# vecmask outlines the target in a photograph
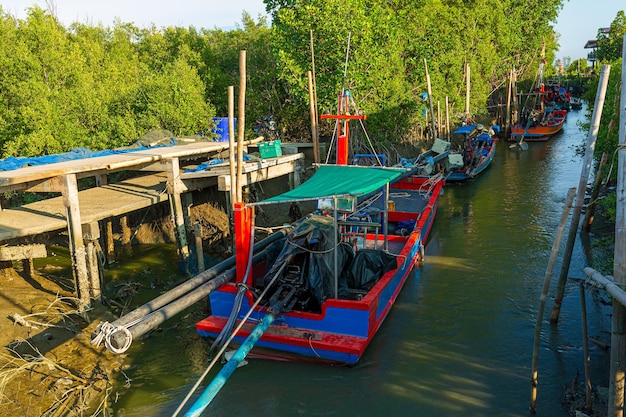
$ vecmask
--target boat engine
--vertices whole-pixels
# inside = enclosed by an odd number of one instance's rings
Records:
[[[315,312],[319,312],[320,308],[314,297],[310,290],[309,283],[307,278],[308,254],[303,253],[292,258],[290,263],[285,268],[281,276],[279,276],[274,286],[278,289],[274,291],[272,298],[276,296],[280,293],[284,293],[288,289],[293,289],[293,294],[294,300],[285,306],[282,311],[287,312],[293,309],[300,311]]]

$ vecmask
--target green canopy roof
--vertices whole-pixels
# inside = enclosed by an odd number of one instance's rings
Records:
[[[404,173],[405,169],[343,165],[321,165],[312,177],[301,185],[280,195],[262,201],[255,204],[269,204],[273,203],[298,201],[347,196],[363,196],[378,190],[387,183],[394,180]]]

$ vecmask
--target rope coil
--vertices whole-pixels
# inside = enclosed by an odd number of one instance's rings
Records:
[[[133,338],[131,333],[127,327],[123,326],[114,326],[107,321],[105,321],[97,326],[96,331],[98,334],[91,340],[91,344],[98,346],[104,341],[105,347],[112,352],[118,354],[126,352],[131,346]],[[125,344],[121,347],[115,347],[111,342],[111,337],[118,332],[122,332],[125,337]]]

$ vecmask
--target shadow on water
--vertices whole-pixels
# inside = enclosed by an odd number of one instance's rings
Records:
[[[248,365],[236,371],[207,410],[205,415],[274,416],[505,416],[530,416],[530,370],[536,313],[548,259],[568,188],[577,186],[582,164],[574,149],[587,137],[575,124],[584,112],[572,113],[560,135],[544,143],[530,143],[527,151],[510,150],[503,141],[490,168],[470,183],[446,186],[426,251],[426,262],[413,273],[379,332],[357,366],[349,368],[315,364],[274,362],[250,359]],[[118,388],[120,398],[116,408],[119,416],[170,416],[208,363],[204,342],[197,337],[192,325],[200,313],[192,309],[179,322],[167,323],[154,336],[134,347],[134,368],[129,369],[130,389]],[[578,284],[570,282],[567,287],[558,325],[547,324],[561,261],[555,267],[540,344],[537,416],[557,417],[570,415],[562,403],[565,387],[584,374]],[[610,322],[608,306],[587,294],[589,336],[608,343]],[[591,343],[592,384],[604,387],[608,353]],[[573,253],[570,276],[580,276],[587,261],[578,240]]]

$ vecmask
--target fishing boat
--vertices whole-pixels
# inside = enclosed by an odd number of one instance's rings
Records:
[[[500,131],[499,126],[495,125],[490,128],[486,128],[481,124],[463,125],[456,129],[452,134],[463,135],[463,144],[460,152],[450,153],[445,165],[446,177],[446,182],[459,182],[474,178],[486,169],[491,163],[495,155],[497,139],[493,136]]]
[[[197,333],[214,340],[212,348],[216,351],[228,339],[240,344],[239,350],[246,349],[244,356],[254,347],[251,353],[264,357],[283,360],[315,360],[352,365],[357,363],[383,323],[416,264],[423,259],[424,248],[435,217],[439,197],[445,182],[443,177],[418,177],[408,168],[348,165],[348,121],[360,117],[340,112],[327,118],[336,118],[339,128],[336,164],[319,165],[314,175],[300,186],[278,196],[251,204],[236,203],[235,212],[236,260],[236,278],[210,293],[211,315],[196,324]],[[291,233],[268,248],[263,256],[251,252],[251,244],[254,240],[254,207],[272,204],[301,204],[312,201],[316,210],[291,225]]]
[[[582,103],[582,99],[578,97],[573,97],[572,96],[570,105],[572,110],[581,110],[583,105]]]
[[[537,141],[547,141],[551,137],[562,129],[566,119],[567,111],[561,109],[549,108],[542,111],[532,111],[529,113],[523,114],[520,123],[516,124],[511,127],[511,140],[514,141],[524,140],[528,142]]]

